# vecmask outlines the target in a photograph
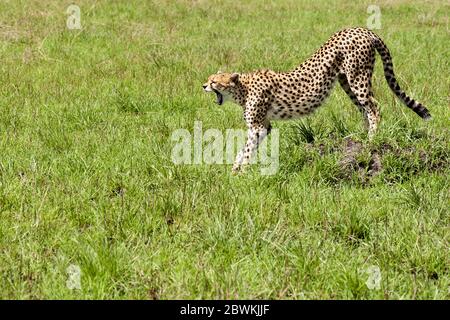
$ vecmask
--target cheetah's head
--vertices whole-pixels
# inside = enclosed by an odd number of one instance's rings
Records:
[[[216,104],[221,105],[226,101],[233,97],[232,92],[234,88],[238,82],[239,78],[239,73],[225,73],[217,72],[219,73],[209,76],[208,81],[203,85],[203,89],[207,92],[214,92],[217,97]]]

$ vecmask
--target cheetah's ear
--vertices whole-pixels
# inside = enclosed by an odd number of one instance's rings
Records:
[[[239,78],[239,74],[237,73],[233,73],[230,77],[230,81],[233,83],[237,83],[237,82]]]
[[[223,72],[220,70],[218,70],[216,74],[221,74]]]

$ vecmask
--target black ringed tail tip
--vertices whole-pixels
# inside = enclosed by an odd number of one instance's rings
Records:
[[[422,118],[427,121],[431,120],[432,117],[427,108],[420,103],[417,102],[408,96],[406,94],[400,87],[394,75],[392,59],[389,50],[382,40],[375,34],[373,34],[374,44],[376,49],[380,55],[383,63],[384,72],[386,80],[388,84],[391,89],[400,100],[409,108]]]

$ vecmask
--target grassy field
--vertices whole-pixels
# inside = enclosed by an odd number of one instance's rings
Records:
[[[449,5],[447,1],[248,1],[116,1],[2,0],[0,8],[0,298],[7,299],[181,299],[185,298],[356,299],[449,299],[450,153]],[[426,123],[397,101],[385,82],[379,57],[373,81],[383,120],[374,142],[368,143],[360,114],[338,86],[317,114],[302,120],[273,124],[280,133],[280,166],[276,175],[264,176],[255,164],[243,175],[231,176],[231,165],[174,165],[171,160],[171,134],[182,127],[192,132],[195,121],[201,121],[204,129],[245,128],[240,108],[230,104],[215,106],[213,96],[203,93],[201,85],[216,70],[245,72],[264,67],[286,72],[301,63],[335,32],[348,26],[366,26],[368,5],[377,4],[381,10],[381,29],[376,31],[390,47],[398,80],[407,93],[427,106],[435,119]],[[66,9],[73,2],[81,8],[81,30],[68,30]],[[73,266],[81,271],[79,289],[67,286]],[[371,268],[379,268],[381,278],[378,287],[367,286]]]

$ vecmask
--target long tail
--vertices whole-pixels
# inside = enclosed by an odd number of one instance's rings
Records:
[[[390,88],[401,101],[409,108],[425,120],[431,119],[431,115],[426,107],[412,99],[408,96],[405,93],[400,87],[395,77],[393,69],[392,59],[389,50],[382,40],[373,32],[374,44],[376,49],[380,55],[383,63],[384,70],[384,74]]]

